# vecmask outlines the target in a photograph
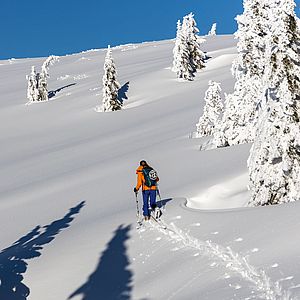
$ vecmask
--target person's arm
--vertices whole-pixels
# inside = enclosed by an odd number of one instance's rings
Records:
[[[142,185],[143,181],[143,175],[141,171],[140,171],[138,172],[137,173],[137,184],[135,188],[137,192],[138,191]]]

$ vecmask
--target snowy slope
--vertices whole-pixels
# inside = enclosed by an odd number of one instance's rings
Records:
[[[26,105],[26,84],[25,75],[29,73],[31,65],[40,67],[44,59],[25,59],[0,62],[0,135],[1,145],[0,168],[0,224],[1,228],[0,281],[0,299],[61,300],[70,298],[87,300],[110,299],[207,299],[211,300],[244,299],[296,299],[300,295],[299,246],[297,239],[299,203],[284,206],[249,209],[243,207],[248,199],[246,161],[249,153],[250,145],[199,152],[199,145],[206,140],[188,139],[202,111],[204,94],[209,80],[220,81],[224,92],[230,92],[234,86],[230,71],[231,63],[236,54],[235,42],[231,36],[208,37],[204,47],[211,57],[205,70],[199,73],[194,82],[178,82],[171,71],[173,40],[116,47],[113,52],[121,84],[131,82],[124,110],[112,113],[95,113],[94,108],[101,103],[101,81],[105,50],[98,50],[62,57],[50,70],[49,88],[56,94],[48,103]],[[133,190],[135,183],[135,170],[140,159],[145,159],[156,168],[161,179],[160,190],[165,206],[164,221],[169,230],[160,229],[153,221],[140,231],[135,230],[135,201]],[[10,295],[13,286],[15,295]],[[21,299],[18,294],[26,295]]]

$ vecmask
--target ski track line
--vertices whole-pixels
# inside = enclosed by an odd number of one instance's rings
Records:
[[[195,249],[201,251],[202,255],[207,256],[214,259],[218,259],[219,263],[229,270],[240,275],[244,279],[254,284],[254,288],[258,293],[259,298],[267,300],[297,300],[291,297],[290,292],[283,290],[279,282],[273,283],[264,270],[259,270],[252,266],[251,266],[246,257],[241,256],[240,254],[236,253],[229,247],[224,247],[210,241],[202,241],[177,228],[173,222],[169,226],[161,220],[159,221],[167,228],[165,229],[158,225],[151,222],[151,226],[173,240],[184,245],[186,247]]]

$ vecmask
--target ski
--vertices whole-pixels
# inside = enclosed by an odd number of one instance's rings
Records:
[[[158,227],[160,227],[165,230],[169,229],[166,227],[168,226],[166,226],[152,215],[150,215],[150,218],[160,226]]]
[[[163,221],[159,219],[156,219],[152,214],[150,217],[151,221],[152,220],[157,224],[159,228],[164,230],[167,231],[171,232],[176,234],[176,232],[168,227],[169,226],[165,225]]]
[[[138,230],[142,228],[143,226],[144,225],[142,220],[137,220],[136,225],[136,229]]]

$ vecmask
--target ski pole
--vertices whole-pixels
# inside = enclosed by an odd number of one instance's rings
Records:
[[[160,193],[158,186],[157,187],[157,194],[160,200],[161,201],[162,201]]]
[[[157,194],[159,198],[160,202],[160,207],[162,207],[162,201],[159,189],[158,185],[158,183],[156,187],[157,191]]]
[[[136,206],[137,212],[137,216],[136,214],[137,218],[137,223],[141,222],[140,221],[140,214],[138,200],[138,192],[135,192]]]

